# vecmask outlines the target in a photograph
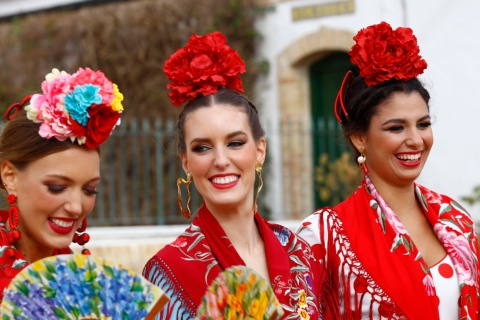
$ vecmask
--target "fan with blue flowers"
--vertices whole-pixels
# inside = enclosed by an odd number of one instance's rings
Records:
[[[21,271],[12,281],[5,292],[1,307],[1,319],[118,319],[152,319],[169,300],[160,288],[148,282],[145,278],[123,266],[98,257],[79,254],[53,256],[34,262]]]

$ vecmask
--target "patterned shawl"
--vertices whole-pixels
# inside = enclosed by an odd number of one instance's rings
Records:
[[[334,290],[345,297],[354,297],[353,307],[351,299],[344,299],[344,310],[353,310],[343,314],[343,319],[357,319],[362,313],[362,299],[367,291],[374,292],[380,296],[378,314],[385,318],[439,320],[438,303],[432,276],[429,268],[398,218],[378,193],[366,176],[362,186],[345,201],[332,209],[325,209],[318,212],[320,224],[327,222],[327,226],[319,226],[320,232],[335,233],[324,230],[335,230],[336,239],[329,237],[327,252],[327,267]],[[415,185],[415,192],[424,213],[447,252],[452,259],[458,276],[461,293],[459,304],[461,311],[461,319],[477,319],[478,307],[479,280],[478,247],[474,224],[468,213],[455,201],[419,185]],[[341,266],[338,252],[343,252],[346,258]],[[341,270],[345,270],[345,264],[349,264],[349,271],[346,276]],[[355,283],[348,281],[354,273]],[[372,319],[372,302],[368,313]],[[327,214],[331,217],[325,220],[323,214]],[[325,234],[321,234],[319,239],[325,239]],[[340,249],[334,247],[340,243]],[[339,273],[344,278],[339,280]]]
[[[221,227],[204,204],[188,229],[173,242],[162,249],[147,263],[143,272],[144,276],[153,283],[161,286],[172,299],[162,312],[160,318],[169,319],[173,317],[179,318],[188,317],[194,317],[208,286],[223,269],[236,265],[245,265],[225,233]],[[318,260],[314,257],[309,245],[288,229],[279,225],[267,223],[257,212],[254,218],[264,242],[271,284],[277,297],[285,312],[283,318],[294,319],[316,319],[331,306],[332,302],[326,300],[332,296],[323,293],[328,282],[325,272]]]

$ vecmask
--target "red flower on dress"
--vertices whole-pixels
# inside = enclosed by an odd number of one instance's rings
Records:
[[[208,95],[217,92],[220,86],[224,86],[243,93],[243,88],[241,80],[238,75],[246,72],[245,62],[241,58],[238,53],[226,44],[226,37],[221,33],[217,31],[203,36],[192,35],[185,47],[178,50],[169,57],[164,66],[164,72],[171,82],[167,85],[167,89],[171,89],[168,95],[173,105],[180,106],[186,101],[195,99],[199,94]]]
[[[402,80],[406,81],[416,77],[426,69],[427,65],[426,61],[420,57],[419,48],[417,44],[417,39],[410,28],[406,28],[400,27],[395,30],[386,22],[379,23],[360,30],[354,38],[356,42],[349,53],[351,57],[351,62],[359,67],[361,76],[363,76],[368,86],[373,86],[392,79]]]

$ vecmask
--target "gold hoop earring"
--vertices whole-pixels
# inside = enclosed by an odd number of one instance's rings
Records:
[[[177,184],[178,198],[177,198],[180,209],[183,216],[188,219],[191,217],[190,204],[191,200],[190,185],[192,181],[192,177],[191,173],[187,173],[187,180],[180,178],[177,179]],[[183,206],[181,192],[181,184],[185,184],[185,185],[187,192],[187,207],[186,210]]]
[[[258,200],[259,194],[263,186],[263,181],[261,173],[262,171],[262,165],[261,163],[257,163],[255,167],[255,171],[259,179],[259,185],[256,193],[254,205],[254,212],[257,212],[258,206]]]

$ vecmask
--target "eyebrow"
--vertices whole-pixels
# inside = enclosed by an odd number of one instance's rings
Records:
[[[74,181],[70,178],[64,175],[60,174],[47,174],[46,177],[51,178],[59,178],[68,182],[72,182]],[[101,180],[100,176],[93,178],[86,182],[87,183],[96,182]]]
[[[207,138],[194,138],[190,143],[191,146],[194,143],[207,143],[211,142],[211,139]],[[243,135],[248,136],[244,131],[238,130],[240,131],[237,131],[227,134],[226,138],[229,139],[239,135]]]
[[[400,119],[394,118],[396,119],[390,119],[383,123],[382,126],[385,125],[393,123],[406,123],[406,120],[404,119]],[[426,115],[416,121],[419,122],[430,119],[431,117],[430,115]]]

